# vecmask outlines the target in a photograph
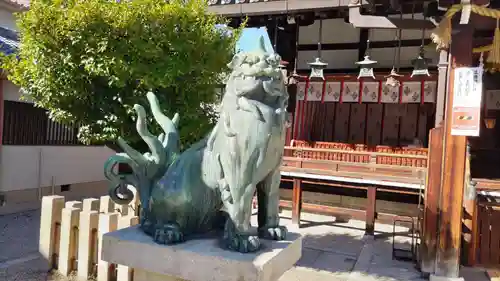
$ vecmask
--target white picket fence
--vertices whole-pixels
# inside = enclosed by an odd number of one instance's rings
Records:
[[[59,273],[65,276],[75,275],[80,280],[97,279],[97,281],[132,281],[132,269],[125,266],[111,264],[101,260],[102,237],[105,233],[138,224],[139,219],[137,215],[138,205],[138,196],[128,205],[122,206],[114,204],[109,196],[103,196],[99,199],[92,198],[81,201],[71,201],[65,202],[64,196],[45,196],[42,200],[40,231],[39,252],[50,262],[51,268],[57,269]]]

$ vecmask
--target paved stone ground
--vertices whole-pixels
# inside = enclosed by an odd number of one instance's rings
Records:
[[[392,225],[376,224],[377,235],[375,239],[364,236],[364,222],[352,220],[348,222],[337,222],[332,217],[308,214],[303,214],[303,223],[300,229],[291,226],[290,217],[290,212],[284,211],[282,215],[282,223],[289,226],[290,231],[298,232],[304,235],[303,242],[303,253],[302,258],[295,267],[285,273],[279,281],[419,281],[423,280],[412,263],[391,260],[392,245]],[[12,215],[0,216],[0,281],[45,281],[48,277],[48,270],[46,261],[38,255],[38,234],[40,219],[40,211],[31,211]],[[482,271],[464,270],[463,274],[467,281],[488,281],[486,275]],[[399,247],[408,246],[407,240],[397,239]],[[396,231],[405,231],[401,227]]]
[[[392,225],[376,224],[376,233],[375,238],[364,235],[364,222],[352,220],[348,222],[336,222],[333,217],[310,214],[303,214],[301,218],[303,222],[300,229],[291,226],[290,212],[284,211],[282,215],[282,222],[288,225],[290,230],[303,234],[303,253],[302,258],[293,268],[283,275],[279,281],[419,281],[428,280],[423,278],[413,263],[392,260]],[[464,268],[461,274],[466,281],[485,281],[489,280],[483,271]],[[410,239],[396,235],[396,247],[408,249],[410,245]],[[406,233],[409,229],[397,227],[396,232]]]
[[[38,254],[38,244],[40,217],[40,211],[29,211],[15,214],[0,216],[0,281],[42,281],[46,280],[48,271],[47,262]]]

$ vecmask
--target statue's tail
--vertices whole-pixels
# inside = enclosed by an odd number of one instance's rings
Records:
[[[135,165],[132,161],[127,155],[123,154],[117,154],[112,156],[105,162],[104,167],[104,174],[106,178],[110,181],[110,187],[108,193],[112,200],[117,204],[122,205],[126,205],[130,203],[134,198],[134,194],[129,188],[128,190],[128,185],[133,185],[137,190],[138,186],[137,179],[133,175],[127,174],[121,174],[116,172],[117,168],[120,163],[129,165],[130,166]]]
[[[123,139],[119,138],[118,143],[125,153],[119,153],[109,158],[105,164],[104,169],[104,174],[111,184],[109,194],[115,203],[120,204],[128,204],[134,199],[134,193],[128,188],[129,184],[135,187],[141,202],[142,208],[149,206],[149,202],[151,191],[156,180],[160,178],[175,161],[179,152],[179,134],[177,128],[179,121],[179,115],[175,114],[171,120],[161,112],[158,100],[154,94],[150,92],[147,96],[153,115],[155,119],[164,131],[160,136],[156,137],[147,129],[147,118],[145,109],[140,105],[133,105],[137,115],[136,125],[136,129],[139,135],[148,146],[151,152],[142,154],[127,144]],[[126,164],[132,168],[132,173],[122,174],[115,172],[119,164]]]

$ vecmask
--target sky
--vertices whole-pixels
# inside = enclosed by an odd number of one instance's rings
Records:
[[[266,28],[264,27],[260,27],[258,28],[246,28],[244,29],[240,38],[236,45],[236,52],[241,51],[253,51],[259,48],[259,44],[260,36],[263,36],[264,38],[266,50],[271,53],[274,52],[270,38]],[[216,29],[221,29],[225,30],[230,34],[231,32],[230,30],[226,30],[227,27],[226,25],[220,24],[215,25]]]
[[[257,49],[259,46],[260,35],[264,37],[266,49],[269,53],[274,52],[269,35],[265,27],[261,27],[259,28],[246,28],[244,29],[240,38],[236,45],[236,51],[252,51]]]

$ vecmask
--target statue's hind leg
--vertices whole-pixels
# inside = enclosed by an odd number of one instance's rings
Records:
[[[169,245],[179,243],[184,241],[184,237],[182,232],[179,226],[176,222],[172,222],[170,223],[158,224],[156,227],[154,237],[154,241],[160,244],[164,244]]]
[[[258,222],[259,236],[266,239],[281,240],[285,239],[287,230],[286,227],[279,225],[279,188],[281,175],[279,169],[276,169],[268,175],[264,180],[257,185],[258,209]]]

